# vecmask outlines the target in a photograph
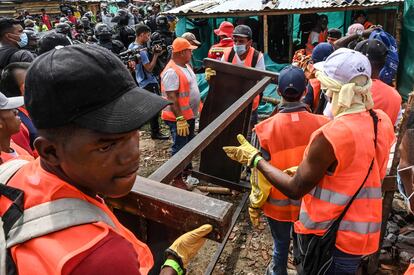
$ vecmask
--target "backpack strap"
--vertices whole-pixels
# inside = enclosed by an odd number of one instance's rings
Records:
[[[229,55],[228,60],[225,61],[232,63],[230,62],[232,62],[235,55],[235,52],[233,47],[232,47],[230,52]]]
[[[252,61],[251,67],[254,68],[256,67],[260,54],[260,52],[255,49],[254,50]]]

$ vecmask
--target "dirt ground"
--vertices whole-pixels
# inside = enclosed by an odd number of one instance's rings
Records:
[[[271,259],[272,245],[272,238],[266,221],[262,216],[261,225],[257,228],[253,228],[250,223],[248,214],[245,206],[231,234],[223,252],[217,264],[213,273],[218,275],[225,274],[237,274],[244,275],[265,274],[265,270]],[[143,176],[147,177],[169,159],[170,155],[170,151],[171,141],[160,141],[151,139],[148,131],[141,131],[141,140],[140,144],[141,156],[141,162],[140,169],[138,173]],[[188,274],[203,274],[217,249],[219,244],[208,239],[205,244],[191,263],[188,268]],[[239,194],[227,195],[213,196],[215,197],[238,205],[241,195]],[[197,159],[192,163],[197,167]],[[293,270],[288,274],[297,274]],[[167,129],[162,130],[167,134]]]

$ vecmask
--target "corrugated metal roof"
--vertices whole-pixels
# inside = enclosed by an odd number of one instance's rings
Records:
[[[241,12],[279,11],[289,11],[302,10],[342,8],[354,8],[385,6],[404,2],[404,0],[272,0],[268,1],[264,0],[196,0],[189,3],[171,10],[166,13],[175,15],[184,14],[188,15],[195,14],[225,14]]]

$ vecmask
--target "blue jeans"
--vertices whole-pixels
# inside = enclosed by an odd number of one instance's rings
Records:
[[[268,218],[268,221],[274,243],[273,255],[271,264],[270,273],[272,275],[287,275],[287,266],[290,240],[293,222],[283,222]],[[294,244],[294,255],[296,251],[295,243]],[[293,238],[297,238],[296,237],[293,231]]]
[[[177,134],[177,129],[176,122],[170,121],[164,121],[169,128],[173,142],[173,144],[171,149],[171,153],[172,157],[174,155],[193,139],[195,135],[195,119],[191,119],[186,121],[189,125],[189,135],[184,137]],[[191,162],[187,167],[187,169],[191,169]]]
[[[335,248],[332,253],[333,257],[333,262],[330,268],[326,274],[329,275],[355,275],[360,264],[361,260],[362,257],[358,255],[353,255],[345,253]]]

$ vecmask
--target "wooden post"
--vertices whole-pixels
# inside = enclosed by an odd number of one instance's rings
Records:
[[[268,20],[267,15],[263,15],[263,45],[264,53],[267,54],[268,52]]]
[[[376,274],[379,266],[379,258],[382,245],[385,234],[388,218],[391,212],[392,208],[392,204],[395,190],[397,189],[396,184],[395,176],[397,172],[397,167],[399,163],[400,157],[399,146],[401,142],[406,129],[407,120],[411,112],[414,112],[414,92],[410,93],[406,108],[402,119],[397,137],[397,141],[393,158],[392,164],[387,177],[391,180],[387,180],[386,189],[383,182],[383,201],[382,222],[380,240],[379,248],[376,253],[369,257],[368,268],[368,274]],[[392,181],[392,184],[389,182]]]

